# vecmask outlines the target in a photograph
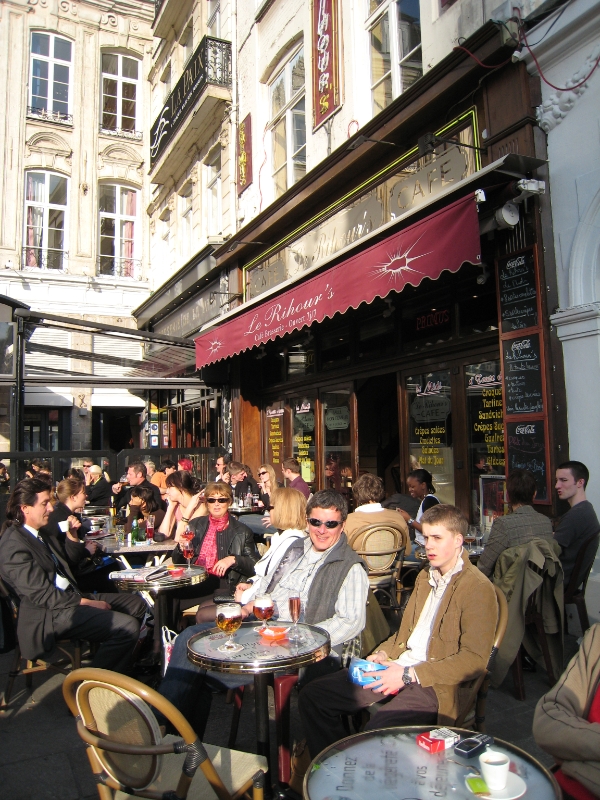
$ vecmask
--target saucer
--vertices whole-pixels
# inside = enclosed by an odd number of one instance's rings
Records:
[[[527,786],[524,780],[519,776],[514,773],[509,771],[506,785],[504,789],[498,790],[490,790],[489,794],[481,795],[477,795],[478,797],[489,798],[492,800],[516,800],[525,794]]]

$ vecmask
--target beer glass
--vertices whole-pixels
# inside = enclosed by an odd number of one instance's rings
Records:
[[[220,630],[229,634],[228,640],[222,645],[218,647],[218,651],[231,654],[244,650],[243,646],[233,641],[235,632],[238,630],[242,623],[242,612],[241,605],[237,603],[225,603],[217,605],[216,618],[216,623]]]
[[[258,595],[254,601],[254,615],[260,620],[262,620],[263,624],[259,629],[259,632],[265,630],[268,626],[267,620],[271,619],[274,613],[274,602],[271,596],[267,594]]]

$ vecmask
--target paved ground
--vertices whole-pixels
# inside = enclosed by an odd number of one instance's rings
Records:
[[[17,679],[9,711],[0,717],[0,796],[17,800],[97,800],[97,794],[83,745],[77,735],[74,721],[67,711],[61,693],[62,675],[40,673],[34,677],[33,694],[27,695],[23,678]],[[544,671],[525,673],[526,699],[523,703],[516,700],[512,692],[512,680],[509,676],[500,689],[490,692],[487,705],[487,729],[490,734],[512,742],[549,765],[553,761],[537,747],[531,735],[532,717],[537,700],[547,689]],[[226,746],[233,707],[225,704],[224,696],[218,695],[214,700],[205,741]],[[252,751],[255,745],[252,689],[246,691],[237,744],[238,749]],[[0,686],[4,688],[13,654],[0,655]],[[294,738],[302,738],[295,697],[292,709],[292,725]],[[575,638],[569,635],[566,642],[566,660],[571,657],[577,646]],[[275,741],[274,714],[271,706],[272,742]],[[272,763],[276,763],[275,750]]]

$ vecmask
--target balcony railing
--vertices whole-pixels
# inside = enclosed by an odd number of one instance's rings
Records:
[[[122,277],[136,279],[140,277],[141,273],[141,260],[126,258],[116,258],[112,256],[101,255],[97,257],[96,272],[96,276],[103,276]]]
[[[120,128],[110,129],[100,125],[99,128],[99,132],[104,135],[113,136],[111,137],[126,139],[141,142],[143,138],[143,133],[140,131],[136,131],[121,129]]]
[[[150,138],[151,168],[155,165],[176,132],[193,109],[197,101],[208,84],[231,88],[231,43],[226,41],[205,36],[188,62],[181,77],[166,101],[161,113],[152,126]]]
[[[27,116],[41,120],[66,125],[73,125],[73,116],[70,114],[65,114],[61,112],[27,106]]]
[[[61,250],[35,247],[33,246],[23,246],[21,264],[22,269],[39,269],[60,271],[64,269],[64,260],[68,258],[68,252]]]

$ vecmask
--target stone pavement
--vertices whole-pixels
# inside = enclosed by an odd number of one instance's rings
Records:
[[[17,800],[97,800],[98,796],[83,744],[77,735],[74,721],[68,712],[62,697],[61,687],[63,676],[46,672],[33,676],[33,693],[29,696],[26,691],[24,678],[18,678],[8,712],[0,716],[0,796]],[[491,735],[510,741],[533,755],[548,766],[553,761],[537,747],[531,734],[533,712],[538,699],[548,688],[544,672],[538,669],[538,673],[525,673],[526,701],[520,702],[514,698],[510,675],[499,689],[490,691],[487,704],[487,730]],[[224,695],[215,695],[205,741],[226,746],[233,706],[226,705]],[[254,751],[253,689],[247,688],[243,706],[236,749]],[[11,653],[0,656],[0,687],[4,687],[13,657]],[[295,695],[292,705],[292,727],[294,739],[302,738]],[[577,647],[575,637],[568,636],[566,642],[566,660],[572,656]],[[272,723],[273,764],[276,764],[274,710],[271,702],[270,714]]]

